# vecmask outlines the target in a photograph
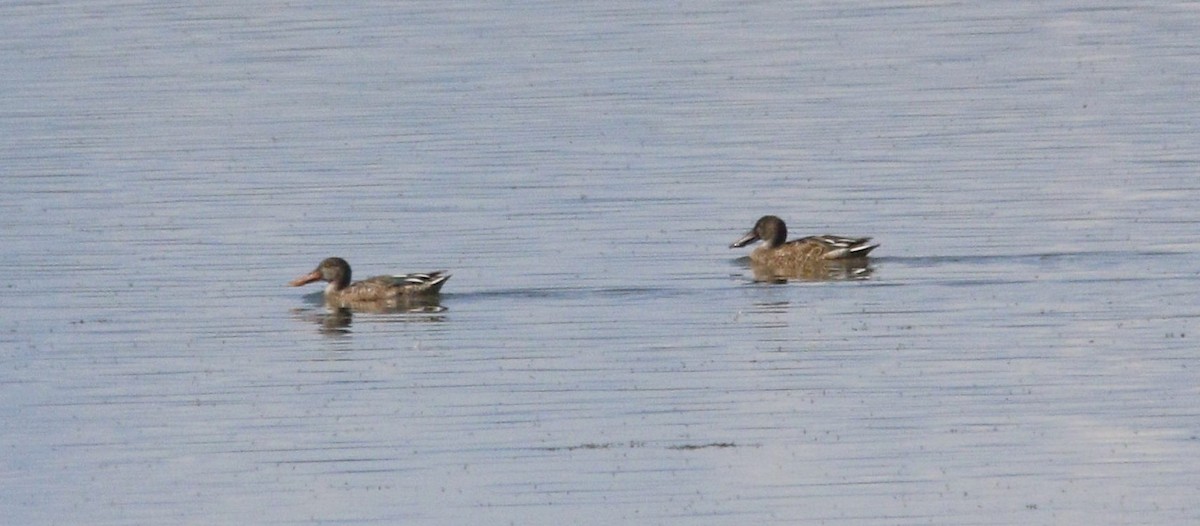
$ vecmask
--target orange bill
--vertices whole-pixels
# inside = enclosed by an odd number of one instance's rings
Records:
[[[300,286],[317,281],[321,279],[321,274],[319,270],[317,270],[299,277],[293,280],[289,284],[292,286]]]

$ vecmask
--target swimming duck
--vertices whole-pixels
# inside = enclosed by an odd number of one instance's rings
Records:
[[[384,302],[400,300],[413,297],[425,297],[438,294],[442,286],[451,277],[443,271],[397,275],[383,275],[351,283],[351,266],[343,259],[336,257],[331,257],[322,261],[312,272],[299,277],[289,283],[292,286],[300,286],[320,280],[328,282],[324,292],[324,298],[327,303],[342,305],[357,303]]]
[[[760,265],[783,266],[802,264],[817,260],[851,260],[865,258],[879,244],[869,244],[871,237],[853,238],[831,235],[818,235],[787,241],[787,229],[783,220],[776,216],[768,215],[760,218],[749,232],[731,244],[729,248],[738,248],[760,240],[764,243],[749,254],[751,261]]]

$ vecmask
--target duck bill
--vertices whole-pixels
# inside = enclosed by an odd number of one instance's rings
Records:
[[[299,277],[289,282],[289,285],[295,287],[302,286],[317,281],[321,279],[321,274],[319,270]]]
[[[759,238],[755,231],[752,230],[731,244],[728,248],[738,248],[743,247],[755,241],[759,240]]]

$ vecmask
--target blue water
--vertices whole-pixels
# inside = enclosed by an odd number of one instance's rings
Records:
[[[5,190],[0,196],[0,361],[0,513],[14,524],[795,524],[799,523],[970,524],[1195,523],[1200,468],[1200,367],[1196,365],[1200,240],[1194,203],[1200,200],[1200,20],[1189,5],[828,4],[462,3],[354,5],[124,2],[10,3],[0,6],[0,152]],[[874,237],[881,244],[868,281],[756,284],[741,251],[725,248],[767,212],[785,218],[794,236],[825,233]],[[448,269],[440,313],[334,313],[288,282],[334,254],[350,260],[357,276]]]

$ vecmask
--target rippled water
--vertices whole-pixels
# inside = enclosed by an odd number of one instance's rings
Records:
[[[792,3],[421,3],[361,5],[10,2],[0,7],[0,149],[6,190],[0,196],[1,291],[0,513],[15,524],[245,523],[786,524],[830,522],[977,524],[1195,523],[1200,492],[1200,364],[1196,363],[1200,239],[1195,204],[1200,196],[1200,19],[1191,3],[1121,5]],[[881,245],[867,281],[756,283],[742,251],[725,248],[766,212],[784,216],[794,234],[872,235]],[[333,254],[347,258],[358,276],[443,269],[453,272],[435,313],[329,313],[310,289],[290,289],[285,283]]]

